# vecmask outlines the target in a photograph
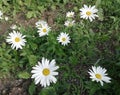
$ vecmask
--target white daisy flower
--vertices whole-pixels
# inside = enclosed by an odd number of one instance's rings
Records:
[[[69,18],[74,17],[74,12],[70,11],[72,12],[67,12],[66,15],[66,17],[71,17]]]
[[[91,21],[93,21],[93,19],[96,19],[94,18],[99,16],[96,14],[98,11],[95,7],[96,6],[91,6],[93,7],[89,6],[89,7],[86,5],[84,5],[84,7],[80,9],[81,13],[80,11],[81,18],[85,19],[89,19]]]
[[[17,25],[14,24],[9,27],[13,30],[14,30],[18,28]]]
[[[88,73],[90,74],[90,77],[92,80],[93,81],[101,82],[100,83],[103,87],[103,82],[110,83],[111,81],[110,82],[111,78],[106,75],[109,75],[105,72],[108,71],[106,69],[99,66],[98,67],[92,66],[92,71],[91,69]]]
[[[7,22],[9,19],[6,15],[4,18]]]
[[[14,31],[11,33],[9,33],[9,35],[6,40],[6,42],[10,43],[8,44],[13,44],[11,45],[12,49],[16,48],[17,51],[20,47],[21,50],[23,45],[24,47],[25,45],[26,40],[24,39],[25,35],[23,36],[21,33]]]
[[[3,16],[2,18],[3,14],[1,10],[0,13],[0,19],[3,19]]]
[[[47,25],[43,25],[42,28],[38,28],[40,29],[36,32],[38,32],[40,37],[47,35],[48,35],[48,34],[51,29],[49,28],[52,28]]]
[[[50,86],[50,83],[53,83],[51,82],[56,83],[57,81],[58,80],[54,77],[59,74],[57,73],[59,72],[54,71],[56,70],[60,67],[55,65],[56,63],[55,59],[54,58],[51,62],[47,59],[46,59],[43,57],[41,62],[38,62],[38,66],[37,64],[34,68],[33,66],[33,70],[30,72],[33,73],[32,77],[30,77],[35,79],[35,84],[41,83],[40,84],[42,85],[40,86],[47,87],[45,86]]]
[[[48,25],[46,21],[40,20],[39,21],[35,23],[35,24],[37,28],[41,28],[45,25]]]
[[[66,45],[69,43],[70,43],[70,39],[69,34],[65,33],[61,32],[63,33],[59,33],[61,34],[57,37],[57,39],[61,44],[65,46]]]
[[[65,21],[64,25],[68,27],[70,27],[74,25],[75,24],[75,20],[70,21],[68,20],[66,21]]]

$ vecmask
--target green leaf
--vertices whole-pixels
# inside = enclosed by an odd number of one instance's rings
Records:
[[[35,85],[36,84],[32,83],[31,84],[29,87],[28,91],[30,95],[34,95],[35,91]]]
[[[33,55],[29,55],[31,56],[28,56],[28,59],[31,66],[34,66],[35,65],[37,61],[37,57]]]
[[[39,94],[40,95],[57,95],[55,89],[56,88],[50,87],[45,87],[47,88],[43,88]]]
[[[17,2],[21,7],[23,4],[22,0],[20,0]]]
[[[100,6],[101,2],[101,0],[97,0],[95,6],[98,7]]]
[[[120,0],[116,0],[118,1],[116,2],[120,4]]]
[[[3,42],[2,44],[2,48],[6,48],[6,43]]]
[[[70,56],[69,58],[72,65],[76,65],[78,62],[78,58],[77,60],[76,56]]]
[[[1,1],[5,4],[3,5],[9,5],[7,2],[7,0],[3,0]]]
[[[30,45],[33,50],[37,49],[37,44],[31,43]]]
[[[63,1],[65,5],[68,1],[69,0],[63,0]]]
[[[120,62],[117,62],[116,65],[119,66],[120,66]]]
[[[99,18],[97,18],[101,21],[103,21],[104,17],[103,13],[103,9],[101,8],[99,8],[99,10],[98,14]]]
[[[33,17],[33,11],[28,11],[26,15],[28,19],[29,18]]]
[[[24,71],[22,73],[21,71],[18,75],[19,78],[27,79],[30,78],[30,74],[28,72]]]

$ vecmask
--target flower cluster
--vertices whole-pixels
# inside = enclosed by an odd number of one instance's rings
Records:
[[[74,16],[74,12],[70,11],[72,12],[67,12],[66,15],[67,20],[66,20],[64,24],[66,27],[70,27],[74,25],[75,24],[75,20],[73,20]]]
[[[50,31],[50,27],[48,26],[47,22],[43,21],[44,20],[39,20],[39,21],[35,23],[38,30],[39,35],[40,37],[43,36],[48,35],[49,31]],[[65,33],[61,32],[63,33],[59,33],[61,34],[57,37],[58,42],[59,42],[63,45],[65,46],[66,45],[69,43],[70,43],[70,39],[69,34]]]
[[[40,83],[42,87],[50,86],[50,83],[56,83],[57,81],[56,77],[54,77],[58,75],[58,72],[55,71],[60,67],[58,66],[56,66],[56,62],[54,58],[52,61],[51,61],[43,57],[40,63],[38,60],[38,64],[36,66],[32,67],[31,74],[32,72],[32,76],[31,78],[35,79],[35,84],[36,84]],[[25,38],[26,36],[21,34],[20,32],[14,30],[15,28],[16,30],[16,26],[11,27],[12,30],[13,28],[13,32],[8,34],[10,35],[8,37],[7,35],[6,43],[7,41],[10,45],[11,44],[12,49],[17,49],[15,50],[22,49],[26,42],[27,42]],[[103,82],[110,83],[111,78],[107,76],[106,69],[99,66],[98,67],[92,66],[92,70],[91,68],[88,73],[90,74],[90,78],[94,81],[100,82],[100,83],[103,87]],[[91,7],[91,6],[84,5],[84,7],[80,9],[81,18],[86,19],[90,19],[88,20],[93,21],[93,19],[96,19],[94,18],[99,16],[96,14],[98,10],[94,7],[96,6]],[[39,33],[39,37],[44,37],[42,36],[48,35],[51,30],[51,28],[46,21],[40,20],[39,21],[35,23],[37,30],[38,28],[37,32]],[[58,42],[65,46],[66,45],[71,42],[69,41],[71,40],[69,34],[65,32],[61,32],[56,39]],[[74,12],[70,11],[72,12],[67,12],[66,15],[67,20],[64,25],[68,27],[70,27],[74,25],[75,20],[73,20],[74,16]],[[2,12],[0,10],[0,17],[2,16]]]
[[[47,22],[43,21],[44,20],[39,20],[39,21],[35,23],[38,30],[37,32],[38,32],[40,37],[47,35],[48,35],[48,34],[51,29],[52,28],[48,26]]]

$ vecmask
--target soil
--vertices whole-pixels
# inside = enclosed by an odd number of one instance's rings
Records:
[[[26,27],[31,26],[31,27],[35,27],[35,23],[39,20],[43,20],[48,21],[46,22],[50,25],[48,26],[54,27],[54,19],[56,16],[56,12],[54,11],[47,11],[43,12],[40,18],[36,18],[26,19],[26,17],[24,13],[19,13],[15,16],[17,17],[12,18],[15,20],[10,23],[7,22],[7,21],[0,23],[0,35],[4,34],[10,27],[10,26],[14,24],[19,25]]]
[[[0,79],[0,95],[29,95],[27,90],[29,89],[27,89],[30,83],[30,80],[16,79]]]

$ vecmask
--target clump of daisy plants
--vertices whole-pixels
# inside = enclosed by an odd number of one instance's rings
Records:
[[[110,32],[113,30],[109,30],[109,32],[104,32],[109,28],[105,28],[106,23],[104,24],[100,19],[102,13],[98,13],[101,11],[100,6],[83,4],[76,13],[76,11],[66,10],[66,14],[65,12],[63,21],[63,16],[55,19],[61,20],[55,23],[55,28],[46,21],[41,19],[36,22],[33,27],[28,27],[24,28],[23,26],[18,26],[14,24],[9,27],[8,32],[5,33],[4,37],[0,38],[4,41],[0,43],[0,63],[1,78],[6,76],[10,74],[16,78],[29,79],[31,83],[29,84],[28,91],[30,95],[88,95],[95,95],[96,93],[99,95],[118,95],[115,93],[120,93],[119,90],[116,92],[112,92],[118,88],[114,85],[120,86],[116,83],[120,80],[114,80],[120,77],[113,74],[119,70],[119,54],[120,50],[119,45],[119,41],[114,45],[115,41],[110,47],[108,44],[109,40],[111,43],[111,37],[113,36],[117,39],[120,33],[114,35]],[[3,14],[0,10],[0,20]],[[115,51],[109,50],[115,48]],[[112,25],[109,29],[113,29]],[[118,62],[116,66],[115,62]],[[115,46],[112,48],[111,46]],[[113,86],[113,88],[110,87]],[[111,21],[110,24],[111,26]],[[117,55],[116,53],[117,50]]]

